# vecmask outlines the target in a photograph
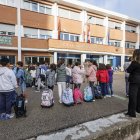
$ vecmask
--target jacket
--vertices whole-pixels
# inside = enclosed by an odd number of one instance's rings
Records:
[[[16,77],[13,71],[10,69],[6,67],[0,67],[0,92],[7,92],[14,91],[17,86],[18,88],[17,84]]]
[[[64,64],[61,65],[61,66],[57,68],[56,73],[57,73],[57,77],[56,81],[59,82],[66,82],[66,68]]]
[[[72,73],[73,83],[78,84],[84,83],[83,82],[83,76],[85,73],[85,72],[84,68],[79,69],[81,68],[77,66],[74,66],[73,70],[72,68]]]
[[[91,65],[87,70],[86,76],[88,76],[88,80],[94,82],[98,79],[96,77],[97,67],[95,65]]]
[[[108,71],[109,81],[109,83],[113,83],[113,70],[111,69],[106,70]]]
[[[108,71],[106,70],[98,70],[96,76],[98,81],[102,83],[108,83],[109,81]]]
[[[129,67],[128,67],[126,71],[130,74],[128,81],[131,83],[133,83],[140,84],[140,64],[138,62],[134,61],[132,61],[132,62]]]
[[[48,69],[46,73],[47,81],[47,86],[50,86],[51,87],[55,85],[55,71],[53,70],[52,72],[49,68],[49,71]]]

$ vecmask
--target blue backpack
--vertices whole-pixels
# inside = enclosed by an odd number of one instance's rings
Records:
[[[62,103],[67,106],[70,106],[74,104],[73,93],[72,89],[68,88],[67,89],[63,91],[62,98]]]
[[[87,86],[84,90],[84,101],[89,102],[91,102],[93,100],[93,96],[91,87],[89,86]]]

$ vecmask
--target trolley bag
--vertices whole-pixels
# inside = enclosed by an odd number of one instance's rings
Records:
[[[93,97],[92,90],[90,86],[87,86],[84,90],[84,101],[87,102],[92,102],[93,101]]]
[[[83,95],[79,88],[75,88],[73,94],[75,104],[79,104],[82,103],[83,99]]]
[[[102,99],[103,97],[101,92],[101,88],[98,84],[94,86],[95,98],[98,99]]]
[[[22,117],[26,117],[26,111],[25,100],[25,96],[24,98],[23,94],[22,94],[16,97],[15,107],[14,105],[14,107],[16,118]]]
[[[71,106],[74,105],[73,93],[72,89],[68,87],[67,89],[63,91],[62,98],[62,103],[67,106]]]
[[[53,91],[51,89],[47,89],[42,92],[41,101],[41,107],[48,108],[52,107],[54,104]]]

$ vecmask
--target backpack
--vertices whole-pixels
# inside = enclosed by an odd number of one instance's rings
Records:
[[[24,78],[23,78],[25,82],[27,87],[31,87],[33,80],[33,79],[30,73],[26,70],[24,70]]]
[[[22,93],[21,95],[17,96],[14,108],[15,112],[16,118],[22,117],[26,117],[26,109],[25,102],[25,98]]]
[[[95,98],[98,99],[102,99],[103,97],[101,91],[101,87],[98,85],[94,85]]]
[[[84,101],[89,102],[91,102],[93,99],[93,95],[92,90],[90,86],[87,86],[84,90]]]
[[[47,89],[42,92],[41,101],[41,107],[45,107],[48,108],[53,106],[54,104],[53,91],[51,89]]]
[[[62,103],[67,106],[70,106],[74,104],[73,94],[72,89],[68,88],[67,89],[63,91],[62,98]]]
[[[77,104],[82,103],[83,99],[83,96],[79,88],[75,88],[73,94],[75,104]]]

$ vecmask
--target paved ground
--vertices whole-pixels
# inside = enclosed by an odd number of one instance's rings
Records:
[[[125,98],[125,90],[124,75],[123,73],[119,73],[114,75],[114,85],[113,83],[114,91],[116,97],[108,98],[100,100],[96,100],[95,102],[91,103],[84,103],[80,105],[76,105],[72,107],[66,107],[61,104],[58,103],[58,101],[57,86],[54,91],[55,101],[55,106],[49,109],[42,109],[40,106],[40,100],[41,94],[39,93],[35,93],[32,89],[28,89],[29,98],[29,102],[27,106],[28,114],[27,112],[28,117],[26,118],[14,119],[6,121],[1,121],[0,124],[0,140],[9,140],[25,139],[33,137],[51,132],[69,127],[85,122],[93,120],[121,112],[127,109],[127,98]]]

